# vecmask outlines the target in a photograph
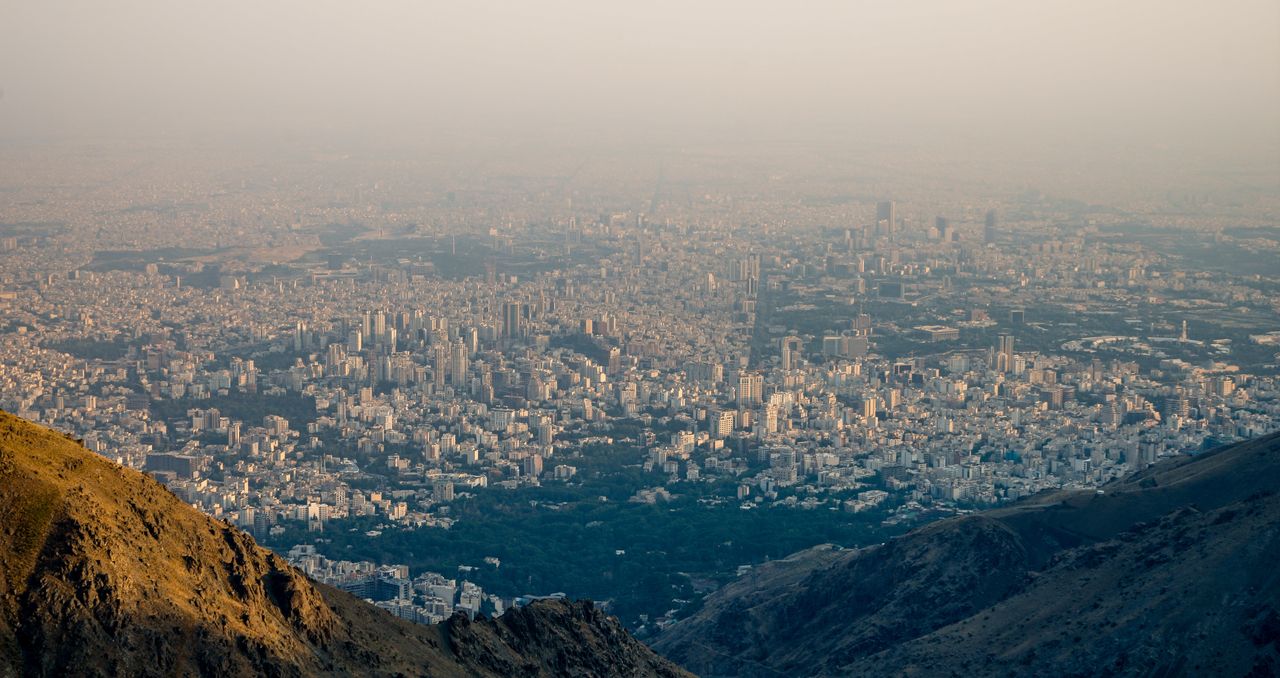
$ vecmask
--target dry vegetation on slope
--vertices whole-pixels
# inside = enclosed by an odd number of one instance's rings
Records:
[[[0,412],[0,675],[260,675],[301,676],[335,674],[385,675],[666,676],[687,675],[629,636],[617,622],[586,603],[542,602],[492,620],[469,621],[459,616],[433,628],[404,622],[341,592],[314,583],[238,530],[202,515],[143,474],[118,467],[59,434]]]

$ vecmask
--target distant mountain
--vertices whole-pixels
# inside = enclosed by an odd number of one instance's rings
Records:
[[[257,546],[250,537],[191,508],[144,474],[118,467],[59,434],[0,411],[0,676],[336,675],[411,676],[688,676],[629,636],[619,623],[586,603],[542,601],[493,619],[470,620],[460,614],[435,627],[404,622],[343,592],[312,582],[276,555]]]
[[[1098,491],[1062,491],[1040,494],[1004,508],[932,523],[884,544],[851,551],[822,546],[761,567],[709,596],[700,612],[670,628],[654,645],[657,650],[703,676],[1056,675],[1280,675],[1280,435],[1271,435],[1197,456],[1166,461]]]

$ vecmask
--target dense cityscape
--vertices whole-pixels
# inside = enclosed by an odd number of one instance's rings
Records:
[[[190,170],[106,150],[98,158],[60,155],[27,164],[30,175],[7,174],[0,238],[0,408],[64,432],[125,466],[147,471],[184,501],[253,534],[317,579],[341,585],[411,620],[438,621],[455,610],[494,613],[541,595],[590,595],[611,605],[631,628],[653,631],[753,564],[824,542],[857,547],[941,516],[990,507],[1052,488],[1094,488],[1173,455],[1187,454],[1279,429],[1280,235],[1260,217],[1267,203],[1217,207],[1196,196],[1168,196],[1177,207],[1101,207],[1030,193],[937,198],[805,193],[789,179],[694,181],[678,175],[719,158],[685,157],[630,174],[577,179],[538,167],[505,166],[426,190],[413,160],[373,169],[348,156],[315,158],[242,176]],[[534,558],[542,543],[577,549],[598,580],[577,580]],[[675,544],[674,529],[724,530],[719,548]],[[39,170],[68,172],[83,160],[75,186],[48,181]],[[485,545],[464,535],[497,524]],[[390,178],[351,181],[336,169]],[[774,531],[779,524],[811,526],[812,532]]]
[[[1125,676],[1280,676],[1280,118],[1280,2],[1125,0],[818,2],[376,2],[119,0],[109,3],[6,3],[0,13],[0,677],[661,678]]]

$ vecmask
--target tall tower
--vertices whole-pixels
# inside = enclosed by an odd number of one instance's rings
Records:
[[[795,336],[789,336],[781,339],[780,346],[781,368],[785,370],[795,369],[798,365],[804,347],[803,340]]]
[[[465,382],[469,359],[465,346],[461,340],[457,340],[452,344],[451,356],[450,375],[451,383],[457,386]]]
[[[871,393],[863,397],[862,404],[862,415],[865,420],[869,421],[877,419],[878,403],[876,396]]]
[[[738,405],[744,406],[754,404],[759,404],[763,402],[763,375],[756,373],[752,373],[742,372],[739,377],[737,396]]]
[[[998,223],[996,211],[993,209],[986,212],[983,235],[983,240],[985,244],[993,244],[996,239],[996,231]]]
[[[504,302],[502,307],[503,311],[503,334],[507,337],[518,337],[523,335],[523,304],[515,302]]]
[[[939,239],[945,242],[952,240],[952,234],[949,219],[943,216],[937,216],[935,219],[935,228],[938,233]]]
[[[896,205],[894,201],[882,201],[877,203],[876,224],[877,231],[883,232],[884,234],[892,236],[896,226]]]
[[[437,344],[432,348],[433,354],[433,374],[434,384],[436,388],[442,388],[445,384],[445,379],[449,369],[449,350],[447,346],[443,344]]]
[[[1009,372],[1013,370],[1014,346],[1014,336],[1007,334],[1000,334],[998,340],[998,352],[996,358],[996,365],[997,371],[1004,372]]]

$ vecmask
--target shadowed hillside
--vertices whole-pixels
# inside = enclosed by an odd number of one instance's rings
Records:
[[[813,549],[765,566],[710,596],[700,613],[673,626],[654,646],[666,655],[705,676],[846,675],[1098,675],[1113,674],[1274,675],[1280,668],[1280,576],[1274,566],[1280,555],[1280,438],[1273,435],[1198,456],[1166,461],[1098,491],[1063,491],[1040,494],[1004,508],[933,523],[887,543],[858,550]]]

